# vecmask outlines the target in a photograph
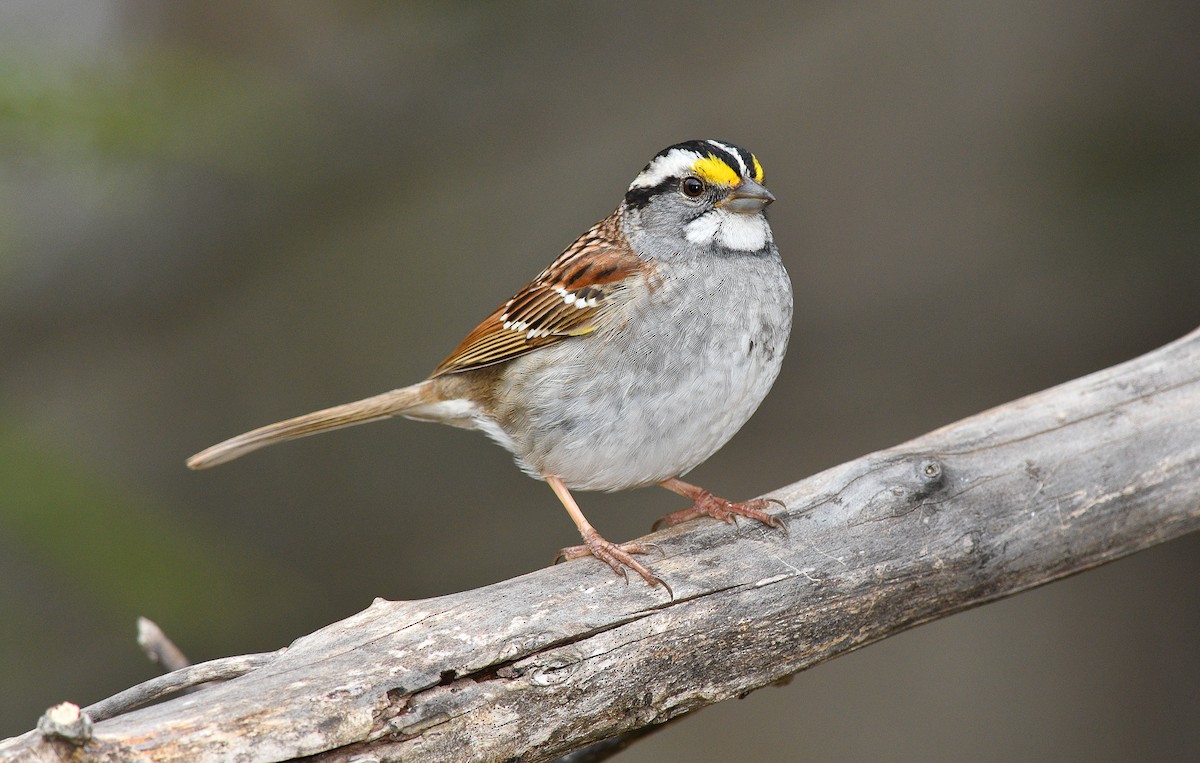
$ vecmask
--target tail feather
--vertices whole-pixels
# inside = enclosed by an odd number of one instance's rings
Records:
[[[203,450],[187,460],[187,466],[192,469],[203,469],[224,463],[266,446],[318,433],[400,415],[409,409],[437,401],[431,382],[426,381],[378,395],[314,412],[265,426],[234,437]]]

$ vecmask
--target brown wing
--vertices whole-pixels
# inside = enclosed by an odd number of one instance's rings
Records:
[[[503,362],[550,344],[594,331],[602,313],[624,289],[629,279],[641,276],[645,263],[632,250],[620,232],[617,218],[613,216],[601,221],[567,248],[549,267],[475,328],[454,351],[433,372],[433,377]]]

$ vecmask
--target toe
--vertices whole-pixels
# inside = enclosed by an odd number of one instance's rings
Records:
[[[673,596],[671,589],[664,581],[653,573],[644,565],[633,558],[633,554],[646,554],[659,548],[653,543],[638,543],[614,544],[597,535],[585,536],[585,544],[561,549],[555,561],[576,559],[585,556],[591,556],[606,564],[615,572],[628,580],[627,570],[633,570],[650,586],[662,585]]]

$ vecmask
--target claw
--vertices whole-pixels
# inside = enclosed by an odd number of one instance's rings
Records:
[[[609,542],[593,530],[583,535],[584,545],[562,548],[556,557],[556,561],[577,559],[586,556],[591,556],[605,563],[617,573],[622,575],[628,583],[627,571],[631,569],[638,574],[650,587],[661,585],[674,596],[666,582],[654,574],[644,565],[633,558],[632,554],[645,554],[658,549],[658,545],[635,542],[620,544]]]
[[[698,517],[707,516],[728,523],[735,522],[738,515],[772,527],[786,530],[781,519],[762,510],[773,503],[786,508],[782,502],[776,499],[754,499],[743,502],[734,502],[716,496],[708,491],[673,478],[660,484],[664,487],[693,500],[693,506],[666,515],[655,522],[652,529],[656,530],[678,524]]]

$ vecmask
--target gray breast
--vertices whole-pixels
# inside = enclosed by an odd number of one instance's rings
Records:
[[[713,256],[670,264],[662,281],[632,295],[618,319],[593,335],[568,340],[513,361],[501,394],[505,430],[520,466],[533,476],[556,475],[574,489],[615,490],[645,485],[685,473],[709,457],[739,430],[764,398],[779,371],[790,331],[792,306],[791,286],[776,252],[765,255]]]

